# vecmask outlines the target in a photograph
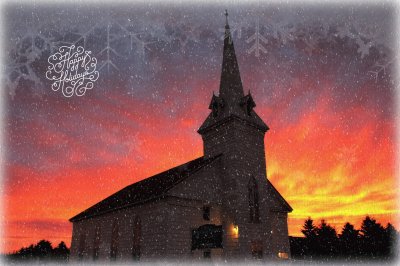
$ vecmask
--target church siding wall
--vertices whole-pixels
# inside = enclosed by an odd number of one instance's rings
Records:
[[[205,199],[201,200],[191,200],[180,198],[172,197],[167,200],[170,211],[166,225],[168,229],[168,240],[174,244],[172,245],[168,245],[167,254],[168,258],[177,259],[203,259],[203,254],[204,250],[191,250],[192,240],[192,230],[197,228],[202,225],[207,224],[222,225],[221,210],[221,206],[211,203]],[[210,207],[210,220],[203,220],[203,207],[205,204]],[[212,249],[211,252],[211,258],[215,259],[222,256],[222,250]]]
[[[288,237],[287,218],[287,213],[277,212],[275,212],[271,214],[271,216],[273,221],[272,224],[272,239],[273,243],[277,243],[276,244],[272,249],[273,255],[277,256],[278,252],[283,252],[288,253],[289,257],[290,255],[290,246]]]
[[[142,230],[141,245],[141,260],[145,260],[149,258],[154,259],[159,259],[165,256],[166,243],[165,230],[163,223],[163,218],[167,209],[164,202],[160,201],[129,208],[102,215],[73,223],[73,237],[71,245],[71,260],[74,261],[78,260],[79,239],[82,233],[86,234],[85,246],[83,260],[93,260],[93,246],[96,226],[100,226],[100,241],[99,260],[109,260],[112,235],[112,228],[115,221],[119,221],[119,235],[117,260],[128,261],[132,260],[133,232],[133,222],[136,216],[140,216]]]

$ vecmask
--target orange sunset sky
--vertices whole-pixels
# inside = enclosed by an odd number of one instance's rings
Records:
[[[196,131],[209,113],[208,107],[213,91],[218,92],[223,46],[220,29],[224,24],[223,7],[202,5],[202,11],[186,6],[160,7],[136,6],[112,8],[106,24],[98,19],[108,8],[84,6],[80,9],[64,7],[64,12],[45,4],[34,9],[36,16],[31,18],[32,6],[8,6],[6,17],[6,48],[11,61],[10,77],[28,63],[32,70],[17,82],[11,79],[6,82],[4,130],[5,156],[2,202],[3,206],[3,225],[2,252],[10,252],[43,239],[50,240],[54,245],[61,241],[70,245],[72,225],[68,219],[125,186],[203,155],[202,140]],[[310,216],[318,223],[323,218],[339,232],[347,220],[358,227],[365,216],[370,215],[384,225],[390,222],[399,230],[397,195],[399,188],[396,178],[396,150],[396,118],[395,82],[392,63],[374,79],[378,61],[387,63],[394,57],[390,33],[394,18],[390,6],[375,6],[367,10],[356,6],[351,14],[348,8],[308,8],[267,6],[257,10],[253,5],[231,6],[229,18],[232,24],[243,22],[241,34],[232,33],[245,91],[250,90],[257,105],[255,110],[270,128],[265,137],[265,147],[268,178],[294,209],[288,219],[290,235],[299,236],[303,221]],[[50,44],[39,49],[29,33],[39,32],[39,27],[59,30],[62,40],[83,45],[79,33],[88,32],[85,47],[98,57],[100,77],[84,96],[67,98],[58,91],[52,91],[50,82],[44,78]],[[249,51],[250,44],[246,41],[254,32],[255,16],[268,43],[263,45],[268,52],[257,55]],[[113,35],[111,46],[119,53],[112,58],[116,68],[108,65],[100,44],[108,40],[105,25],[109,25]],[[329,23],[325,31],[314,22],[322,18]],[[271,25],[285,24],[291,37]],[[129,33],[146,31],[132,43]],[[366,53],[359,44],[374,43]],[[366,28],[382,35],[368,35]],[[33,52],[33,60],[26,63],[20,57],[31,58]],[[364,27],[369,22],[373,27]],[[310,47],[310,38],[315,41]]]

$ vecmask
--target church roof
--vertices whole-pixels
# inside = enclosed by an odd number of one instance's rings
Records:
[[[204,157],[201,157],[165,171],[143,180],[130,185],[108,197],[70,219],[69,221],[74,222],[110,212],[119,209],[161,198],[164,196],[166,192],[187,178],[200,169],[214,161],[219,155],[213,157],[205,159]]]
[[[198,131],[201,134],[210,128],[223,122],[232,117],[245,121],[266,132],[269,128],[257,114],[253,109],[256,106],[250,93],[244,96],[244,92],[239,69],[229,25],[227,18],[226,20],[223,53],[222,67],[219,91],[219,96],[213,95],[211,103],[209,107],[212,111],[201,126]],[[228,15],[226,11],[226,16]]]
[[[288,212],[292,212],[293,210],[293,209],[290,205],[279,192],[273,185],[270,180],[269,181],[267,177],[267,186],[270,190],[271,188],[272,193],[274,193],[277,198],[280,202],[284,208],[284,210]]]

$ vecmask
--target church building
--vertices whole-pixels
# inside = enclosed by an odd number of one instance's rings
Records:
[[[292,209],[267,178],[264,137],[269,128],[257,114],[254,109],[256,105],[251,93],[245,96],[229,25],[226,19],[221,78],[218,95],[213,95],[209,107],[210,113],[198,130],[203,140],[204,156],[155,175],[126,187],[71,218],[73,226],[70,261],[100,261],[109,260],[118,262],[166,260],[195,261],[229,261],[278,260],[290,258],[290,251],[287,218]]]

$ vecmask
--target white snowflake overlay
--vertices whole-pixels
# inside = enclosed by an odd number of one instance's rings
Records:
[[[135,29],[135,23],[130,19],[123,21],[107,16],[106,18],[85,30],[74,30],[68,29],[54,34],[45,30],[45,25],[31,25],[31,29],[24,35],[13,40],[15,44],[12,51],[8,55],[5,63],[2,67],[3,71],[3,78],[12,99],[15,97],[17,88],[21,81],[28,81],[35,88],[35,94],[40,97],[43,82],[40,73],[34,63],[41,58],[57,50],[60,46],[73,44],[82,46],[86,49],[90,39],[97,35],[99,31],[105,32],[106,37],[102,40],[96,40],[96,45],[101,47],[95,55],[99,58],[99,70],[110,72],[120,69],[115,59],[127,57],[116,47],[121,40],[126,39],[129,43],[130,51],[141,60],[145,61],[148,53],[161,41],[167,44],[178,45],[181,53],[185,55],[191,49],[190,45],[202,42],[200,36],[202,31],[199,25],[185,21],[179,21],[174,24],[172,33],[168,34],[164,24],[155,22],[144,26],[139,30]],[[327,57],[319,47],[322,41],[348,40],[354,42],[357,48],[357,52],[361,60],[367,60],[371,53],[371,49],[380,49],[381,41],[380,36],[369,23],[361,23],[354,21],[349,21],[341,25],[336,25],[324,20],[317,20],[311,25],[300,22],[293,22],[288,18],[280,17],[274,20],[270,18],[258,16],[253,20],[238,20],[230,22],[230,30],[233,38],[238,41],[243,39],[247,46],[246,53],[258,58],[263,54],[268,54],[268,45],[277,45],[281,47],[302,44],[303,52],[308,55],[315,53],[320,54],[322,64],[327,64]],[[396,58],[373,63],[367,73],[376,82],[388,73],[387,68],[391,66]],[[217,34],[222,39],[227,37],[220,34],[226,30],[217,27]],[[204,42],[210,42],[209,38]]]

